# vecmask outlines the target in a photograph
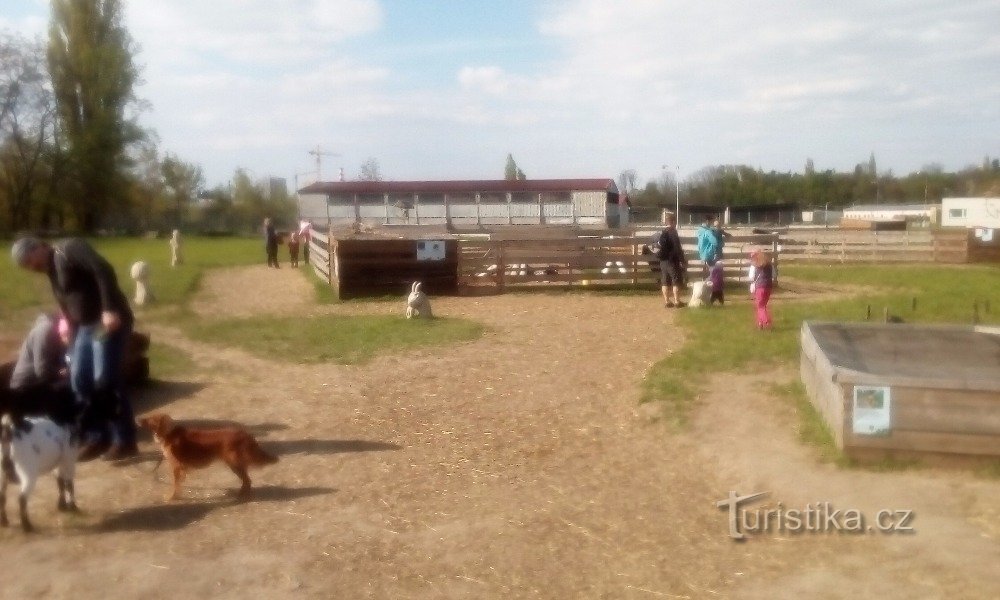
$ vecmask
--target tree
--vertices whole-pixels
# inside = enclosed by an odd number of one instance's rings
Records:
[[[625,169],[620,173],[618,178],[619,192],[623,194],[634,194],[636,188],[637,172],[633,169]]]
[[[183,162],[176,155],[168,154],[161,164],[160,169],[166,193],[172,198],[175,211],[175,228],[182,228],[183,218],[187,208],[196,197],[204,181],[201,168],[196,165]]]
[[[359,180],[364,181],[382,181],[382,176],[380,172],[380,167],[377,159],[373,157],[370,157],[361,164],[359,175]]]
[[[45,193],[44,185],[46,177],[52,174],[52,155],[54,151],[55,127],[54,102],[45,70],[45,52],[41,43],[10,35],[2,35],[0,39],[0,206],[5,207],[8,229],[15,230],[29,226],[34,208],[42,205],[39,196]]]
[[[48,63],[60,126],[64,134],[69,167],[77,188],[73,205],[77,228],[93,232],[108,209],[123,207],[126,147],[142,138],[142,132],[134,119],[140,105],[132,92],[140,74],[133,60],[134,44],[124,24],[124,12],[121,0],[53,0],[49,32]]]
[[[508,154],[505,167],[504,175],[504,179],[509,181],[520,180],[526,180],[526,175],[517,165],[511,154]]]

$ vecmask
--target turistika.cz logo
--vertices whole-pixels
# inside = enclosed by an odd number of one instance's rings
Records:
[[[819,502],[807,504],[804,508],[786,508],[779,502],[776,506],[751,508],[746,505],[767,496],[769,492],[755,493],[741,496],[735,491],[730,491],[728,498],[717,502],[715,506],[728,510],[729,536],[735,540],[743,540],[750,534],[775,533],[819,533],[836,532],[860,534],[876,532],[887,533],[914,533],[912,523],[914,515],[912,510],[878,510],[873,521],[869,520],[859,509],[835,509],[830,502]]]

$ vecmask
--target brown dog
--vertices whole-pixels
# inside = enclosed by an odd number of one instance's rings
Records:
[[[276,463],[278,459],[264,451],[250,433],[239,427],[212,429],[190,428],[175,424],[167,414],[157,413],[139,419],[138,425],[152,432],[155,440],[161,447],[164,458],[173,470],[173,491],[165,498],[169,501],[179,498],[181,485],[188,470],[207,467],[217,460],[224,461],[243,483],[238,496],[243,500],[251,495],[251,481],[248,475],[248,468]]]

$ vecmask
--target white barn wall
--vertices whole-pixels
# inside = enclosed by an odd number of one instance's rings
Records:
[[[520,225],[540,224],[542,214],[546,224],[555,225],[603,225],[607,223],[607,193],[600,191],[573,192],[567,200],[543,200],[542,206],[535,202],[498,202],[492,199],[475,203],[474,199],[460,197],[457,201],[449,200],[448,211],[454,224],[458,226],[515,224]],[[339,197],[327,207],[327,195],[300,195],[299,208],[302,217],[324,222],[328,215],[335,224],[351,223],[359,216],[362,221],[369,224],[417,224],[419,215],[419,224],[444,225],[447,221],[445,204],[438,197],[426,204],[420,203],[418,198],[413,208],[408,210],[408,217],[401,208],[395,206],[395,199],[391,198],[387,209],[384,200],[380,203],[372,199],[360,201],[356,212],[352,201]],[[617,211],[618,205],[611,205]]]

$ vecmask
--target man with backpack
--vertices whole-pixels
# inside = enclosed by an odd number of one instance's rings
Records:
[[[687,269],[687,262],[676,228],[676,216],[668,213],[665,217],[665,227],[660,233],[656,244],[661,276],[661,291],[666,308],[683,307],[679,297],[679,290],[684,281]]]

